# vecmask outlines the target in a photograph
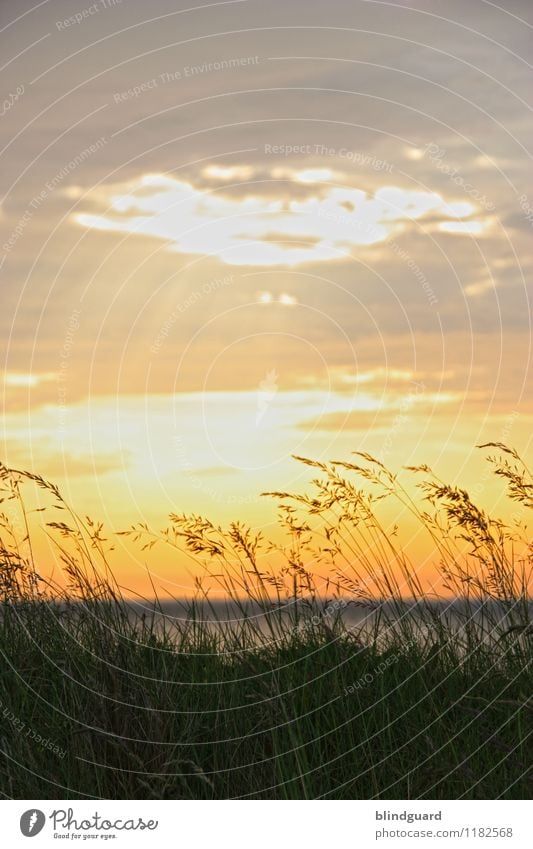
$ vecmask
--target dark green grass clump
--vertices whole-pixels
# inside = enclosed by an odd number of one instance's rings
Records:
[[[351,635],[333,635],[317,627],[310,633],[299,632],[278,645],[224,654],[214,640],[205,639],[177,645],[106,621],[105,611],[93,609],[73,614],[33,606],[5,611],[2,632],[4,667],[1,685],[3,754],[0,771],[2,791],[13,798],[245,798],[523,798],[532,789],[528,783],[531,726],[530,681],[520,652],[510,650],[502,663],[484,646],[462,659],[444,642],[406,648],[393,642],[385,650],[361,646]],[[49,746],[36,742],[35,733],[49,741]]]
[[[6,798],[281,798],[393,799],[528,798],[531,792],[531,635],[529,589],[531,553],[526,526],[509,528],[474,506],[466,493],[429,477],[421,486],[433,513],[418,508],[390,473],[368,456],[365,464],[321,464],[312,497],[279,493],[288,543],[275,549],[276,568],[267,566],[273,548],[237,523],[225,531],[198,517],[172,516],[170,527],[157,534],[144,525],[129,530],[147,547],[164,542],[201,560],[206,578],[177,621],[170,618],[160,605],[145,613],[125,601],[110,572],[102,528],[70,511],[55,488],[39,477],[2,468],[7,508],[20,510],[18,520],[2,514],[0,646],[0,786]],[[380,523],[376,505],[383,497],[401,497],[431,536],[449,591],[461,605],[438,605],[423,592],[415,567],[400,550],[395,531]],[[68,585],[61,589],[40,577],[32,558],[30,518],[20,491],[33,483],[63,515],[46,526],[56,534]],[[511,497],[529,510],[533,488],[525,471],[500,459],[495,472],[506,477]],[[309,564],[331,564],[331,579],[319,587]],[[210,587],[217,582],[225,589],[228,610],[210,603]],[[338,472],[339,468],[364,478],[373,491],[361,490]],[[353,604],[366,615],[353,622],[347,614]]]

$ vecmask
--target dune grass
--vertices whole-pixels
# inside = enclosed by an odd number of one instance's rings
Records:
[[[477,508],[465,491],[439,481],[427,466],[406,470],[420,480],[418,500],[382,463],[367,455],[327,464],[299,458],[313,470],[311,494],[270,493],[278,500],[285,543],[273,545],[237,522],[225,530],[198,516],[174,515],[161,532],[140,523],[122,532],[148,551],[158,544],[175,548],[177,563],[191,557],[199,574],[194,598],[180,604],[178,617],[167,616],[164,604],[132,605],[113,577],[109,541],[101,525],[74,513],[53,484],[31,473],[0,467],[5,512],[0,517],[0,655],[0,788],[10,798],[434,798],[526,798],[531,792],[531,584],[532,552],[526,521],[533,502],[533,479],[515,451],[496,443],[488,460],[517,507],[510,526]],[[383,522],[382,504],[394,498],[430,538],[444,583],[445,599],[429,594],[400,543],[401,531]],[[54,540],[67,582],[59,586],[40,576],[31,547],[36,520]],[[26,487],[36,488],[43,501],[36,514],[27,508]],[[227,604],[211,602],[213,588],[222,590]]]

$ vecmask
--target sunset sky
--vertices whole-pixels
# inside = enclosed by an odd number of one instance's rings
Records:
[[[181,2],[22,0],[1,9],[2,71],[0,255],[3,410],[2,459],[8,464],[36,472],[56,482],[75,507],[117,530],[139,519],[159,527],[170,510],[203,513],[219,521],[241,519],[270,532],[276,509],[259,496],[264,489],[302,489],[310,471],[291,460],[292,453],[326,460],[368,450],[394,468],[423,461],[477,494],[485,506],[498,508],[499,489],[484,476],[480,441],[505,441],[530,455],[533,414],[530,361],[533,188],[531,161],[532,6],[524,0],[504,2],[333,0],[329,3],[232,0],[193,6]],[[143,589],[146,558],[116,541],[120,578]],[[154,557],[156,575],[178,594],[185,585],[179,564]],[[432,555],[420,541],[420,559]]]

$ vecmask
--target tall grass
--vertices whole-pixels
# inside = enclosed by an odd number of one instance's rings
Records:
[[[231,798],[474,798],[521,797],[530,789],[528,742],[531,732],[531,583],[533,553],[525,519],[533,504],[533,478],[514,450],[496,442],[488,459],[516,508],[508,525],[475,505],[465,490],[440,481],[426,465],[395,474],[370,455],[357,452],[352,461],[319,462],[297,457],[313,471],[309,493],[267,493],[278,501],[283,542],[274,544],[237,521],[224,529],[200,516],[173,513],[163,531],[141,523],[121,532],[147,551],[163,545],[175,550],[178,567],[192,561],[196,589],[190,600],[176,599],[178,615],[157,598],[135,605],[112,575],[113,543],[100,524],[75,513],[55,485],[29,472],[0,467],[3,512],[0,516],[1,788],[13,798]],[[401,543],[401,529],[388,524],[391,502],[430,539],[442,580],[442,596],[431,593]],[[41,574],[34,555],[35,524],[46,531],[64,571],[61,583]],[[28,508],[27,487],[39,492],[38,507]],[[415,476],[419,497],[403,482],[405,475]]]

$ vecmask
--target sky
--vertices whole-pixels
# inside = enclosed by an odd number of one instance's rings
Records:
[[[533,205],[531,160],[531,49],[533,10],[528,2],[333,0],[329,3],[238,0],[191,5],[179,2],[26,0],[0,9],[3,97],[0,134],[2,186],[0,214],[2,461],[53,479],[76,509],[102,519],[112,531],[141,520],[160,527],[169,511],[202,513],[224,523],[237,518],[274,535],[275,507],[259,496],[266,489],[303,491],[310,472],[291,458],[295,454],[326,460],[368,450],[394,469],[426,461],[452,482],[462,482],[490,509],[503,509],[500,489],[487,479],[477,444],[488,440],[509,442],[526,457],[531,449],[531,288]],[[116,556],[120,578],[144,590],[147,559],[118,539]],[[156,578],[180,594],[189,580],[175,558],[153,557]],[[419,562],[431,561],[432,551],[417,541]],[[42,534],[43,558],[54,561]]]

